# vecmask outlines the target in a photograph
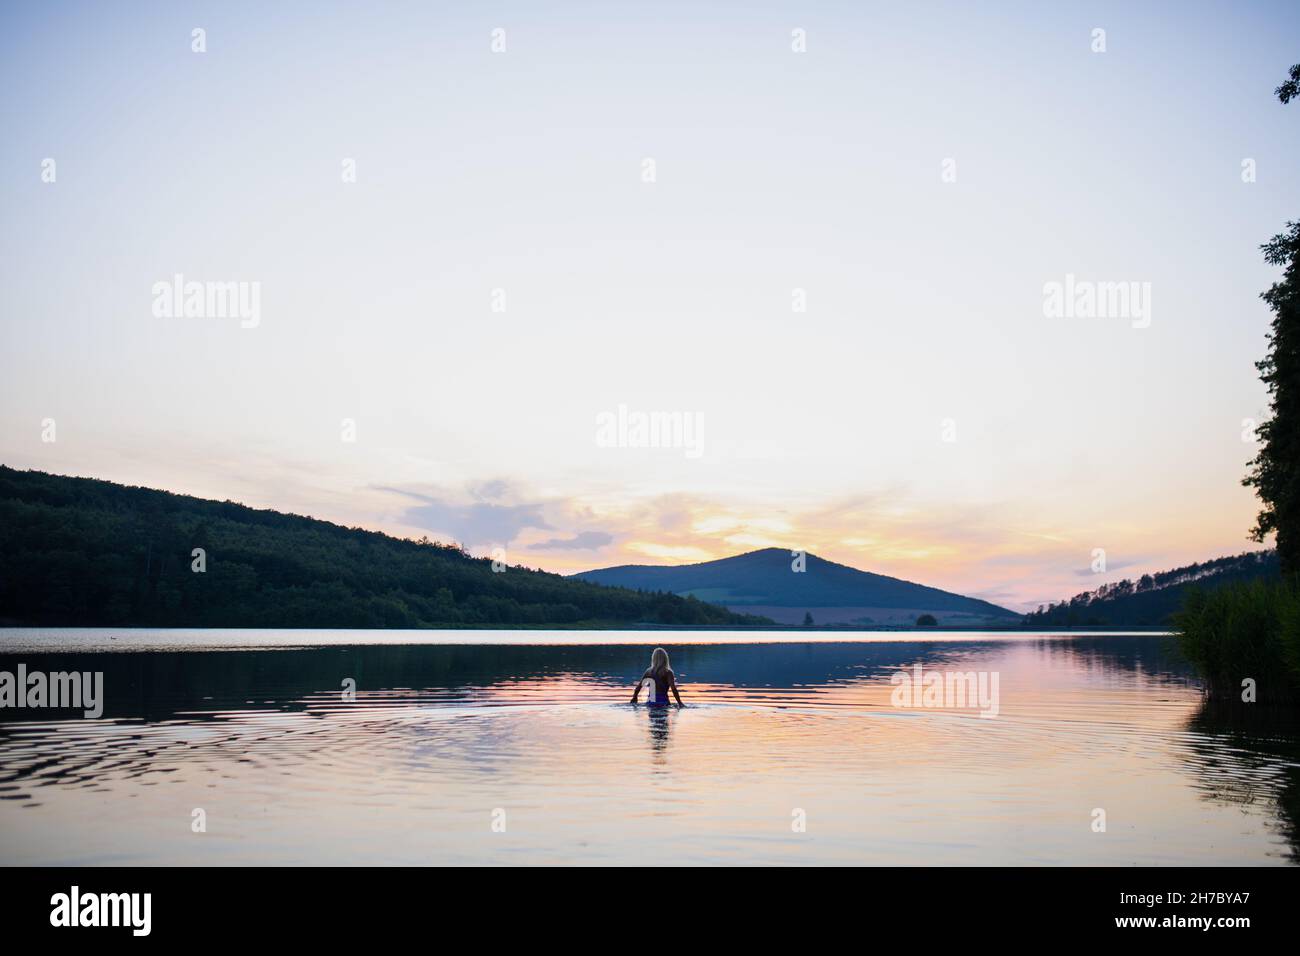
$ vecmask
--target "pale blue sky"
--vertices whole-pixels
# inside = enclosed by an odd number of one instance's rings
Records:
[[[1300,213],[1300,106],[1281,107],[1272,92],[1300,56],[1297,4],[624,4],[6,4],[0,12],[0,289],[0,462],[238,500],[401,533],[453,537],[555,570],[722,555],[764,544],[804,546],[838,561],[1024,606],[1130,574],[1243,550],[1255,503],[1238,482],[1252,453],[1240,424],[1266,407],[1252,364],[1263,354],[1268,315],[1257,295],[1273,278],[1257,247]],[[153,316],[151,287],[179,272],[191,280],[261,282],[261,324]],[[1152,284],[1151,328],[1120,320],[1044,318],[1042,285],[1066,277]],[[595,416],[620,406],[702,416],[707,454],[597,446]],[[1095,547],[1107,548],[1111,574],[1089,573]],[[791,289],[807,290],[808,312],[791,313]],[[191,53],[192,28],[207,30],[207,53]],[[341,419],[357,421],[357,442],[340,442]],[[791,52],[792,29],[807,30],[807,53]],[[356,159],[357,183],[341,182],[342,159]],[[507,52],[490,52],[492,29],[505,29]],[[506,289],[507,312],[491,312],[492,289]],[[1242,159],[1256,160],[1257,182],[1241,182]],[[57,182],[40,181],[45,157],[57,161]],[[940,181],[943,159],[956,160],[957,182]],[[43,419],[57,421],[57,442],[41,442]],[[955,420],[957,442],[940,441],[942,419]],[[1106,29],[1106,53],[1089,49],[1096,27]],[[641,181],[644,158],[656,160],[657,182]]]

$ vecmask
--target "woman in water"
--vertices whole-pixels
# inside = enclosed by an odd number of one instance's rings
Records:
[[[635,704],[641,691],[643,684],[653,680],[653,690],[649,695],[648,703],[654,705],[669,705],[668,692],[671,690],[679,707],[683,706],[674,673],[670,668],[668,654],[663,648],[657,648],[653,651],[650,666],[638,681],[630,702]]]

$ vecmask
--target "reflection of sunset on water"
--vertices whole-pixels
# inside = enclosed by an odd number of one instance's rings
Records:
[[[648,646],[383,646],[172,654],[81,655],[106,667],[107,720],[0,724],[5,861],[256,862],[687,861],[924,863],[1260,863],[1286,860],[1296,757],[1277,736],[1265,743],[1247,727],[1220,727],[1162,638],[1098,636],[1069,639],[778,644],[670,644],[686,708],[630,706],[626,699],[648,656]],[[999,716],[984,720],[976,710],[892,706],[890,675],[920,665],[928,673],[998,673]],[[170,824],[175,802],[198,791],[213,824],[202,842],[186,841]],[[160,688],[144,721],[127,689],[143,681]],[[334,687],[338,673],[357,674],[357,701],[345,704]],[[485,843],[490,808],[506,810],[508,831]],[[1108,832],[1090,830],[1093,808],[1106,809]],[[806,814],[807,832],[791,830],[793,810]],[[214,691],[196,700],[183,690],[190,683]]]

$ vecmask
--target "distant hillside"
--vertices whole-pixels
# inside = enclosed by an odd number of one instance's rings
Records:
[[[487,559],[474,559],[455,546],[407,540],[299,516],[90,479],[64,477],[0,466],[0,624],[25,625],[382,628],[659,623],[677,625],[768,623],[692,599],[608,588],[518,566],[495,573]],[[191,570],[194,548],[205,549],[206,571]]]
[[[799,624],[810,614],[816,624],[847,623],[895,624],[913,623],[922,612],[934,615],[940,624],[976,623],[1017,618],[1021,615],[984,601],[841,565],[807,554],[805,571],[794,572],[790,550],[770,548],[723,559],[682,566],[628,565],[584,572],[575,576],[593,582],[648,591],[666,591],[769,617],[780,623]]]
[[[1106,625],[1118,626],[1170,624],[1173,614],[1179,610],[1188,589],[1192,587],[1214,588],[1227,583],[1277,577],[1279,573],[1276,551],[1269,550],[1224,557],[1152,575],[1144,575],[1135,582],[1127,579],[1076,595],[1068,600],[1043,607],[1027,616],[1026,624],[1051,626]]]

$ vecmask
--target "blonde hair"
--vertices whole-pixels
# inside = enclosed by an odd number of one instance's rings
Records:
[[[652,673],[660,674],[670,669],[669,658],[667,652],[661,647],[655,649],[652,653],[650,668]]]

